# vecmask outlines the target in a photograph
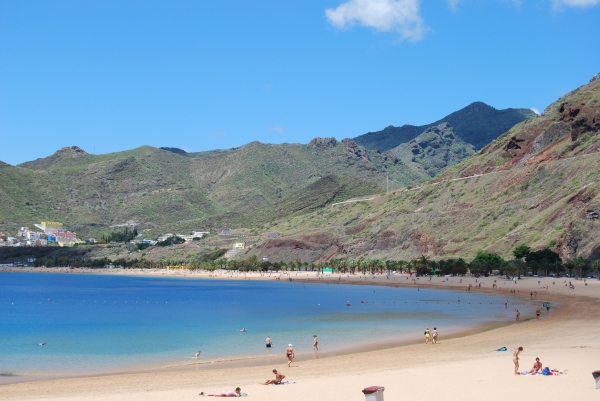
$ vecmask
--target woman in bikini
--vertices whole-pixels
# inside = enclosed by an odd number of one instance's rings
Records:
[[[425,339],[425,344],[428,344],[429,342],[430,337],[430,333],[429,328],[426,328],[426,329],[424,333],[426,340]]]
[[[286,350],[286,356],[288,360],[288,366],[289,368],[291,364],[294,357],[294,350],[293,352],[292,344],[288,344],[288,346]]]
[[[513,353],[513,361],[515,366],[514,373],[516,375],[520,375],[519,371],[519,353],[523,351],[523,347],[518,347]]]

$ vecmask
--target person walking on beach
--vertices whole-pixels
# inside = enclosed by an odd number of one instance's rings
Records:
[[[295,355],[294,354],[293,348],[292,344],[288,344],[288,346],[286,350],[286,356],[288,360],[288,366],[289,368],[291,364]]]
[[[430,333],[429,328],[426,328],[425,333],[424,331],[425,339],[425,344],[428,344],[429,342],[430,337]]]
[[[271,348],[272,346],[272,341],[270,337],[271,336],[267,336],[266,341],[266,348]]]
[[[517,308],[516,310],[516,322],[519,323],[520,323],[520,312]]]
[[[519,370],[519,353],[523,351],[523,347],[518,347],[513,353],[513,362],[515,366],[514,370],[514,374],[517,375],[519,375],[520,374],[518,370]]]
[[[541,312],[539,307],[537,307],[536,310],[536,314],[537,320],[539,320],[540,314]]]
[[[434,327],[432,334],[432,344],[436,344],[437,342],[438,333],[436,327]]]
[[[200,349],[195,355],[195,357],[196,359],[200,357],[201,353]]]
[[[316,351],[320,350],[318,348],[318,338],[316,334],[314,335],[313,336],[313,350],[318,350]]]

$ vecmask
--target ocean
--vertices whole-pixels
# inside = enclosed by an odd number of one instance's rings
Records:
[[[242,281],[210,279],[98,275],[86,274],[0,273],[0,375],[7,377],[55,374],[94,374],[145,369],[158,369],[197,363],[207,363],[240,358],[258,358],[284,354],[287,344],[292,343],[297,354],[311,354],[313,334],[318,334],[321,350],[332,350],[380,342],[422,340],[425,327],[437,327],[441,337],[491,322],[508,322],[514,320],[514,305],[505,309],[502,303],[507,299],[496,296],[436,289],[399,288],[363,285],[310,284],[282,281]],[[532,305],[520,305],[523,314],[532,313]],[[264,346],[267,335],[271,337],[274,345],[270,350]],[[199,360],[194,357],[197,350],[202,350]]]

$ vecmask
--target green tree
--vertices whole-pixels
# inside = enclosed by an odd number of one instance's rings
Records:
[[[539,267],[547,271],[551,269],[554,269],[557,264],[562,262],[559,255],[555,252],[547,248],[541,250],[530,252],[525,259],[527,263],[531,268],[533,274],[537,274]]]
[[[517,246],[512,252],[516,259],[521,259],[525,258],[529,255],[531,251],[530,247],[524,244],[520,244],[522,245]]]

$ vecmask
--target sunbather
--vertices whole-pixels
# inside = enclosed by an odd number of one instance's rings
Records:
[[[261,383],[265,385],[276,384],[280,384],[282,381],[286,376],[280,373],[275,369],[274,368],[272,372],[275,374],[275,379],[271,380],[267,380],[265,383]]]
[[[235,390],[227,390],[220,393],[211,394],[207,394],[208,396],[221,397],[240,397],[242,396],[240,387],[236,387]]]
[[[526,373],[531,374],[533,374],[538,372],[542,370],[542,366],[543,366],[539,358],[537,357],[536,356],[535,362],[532,369]]]

